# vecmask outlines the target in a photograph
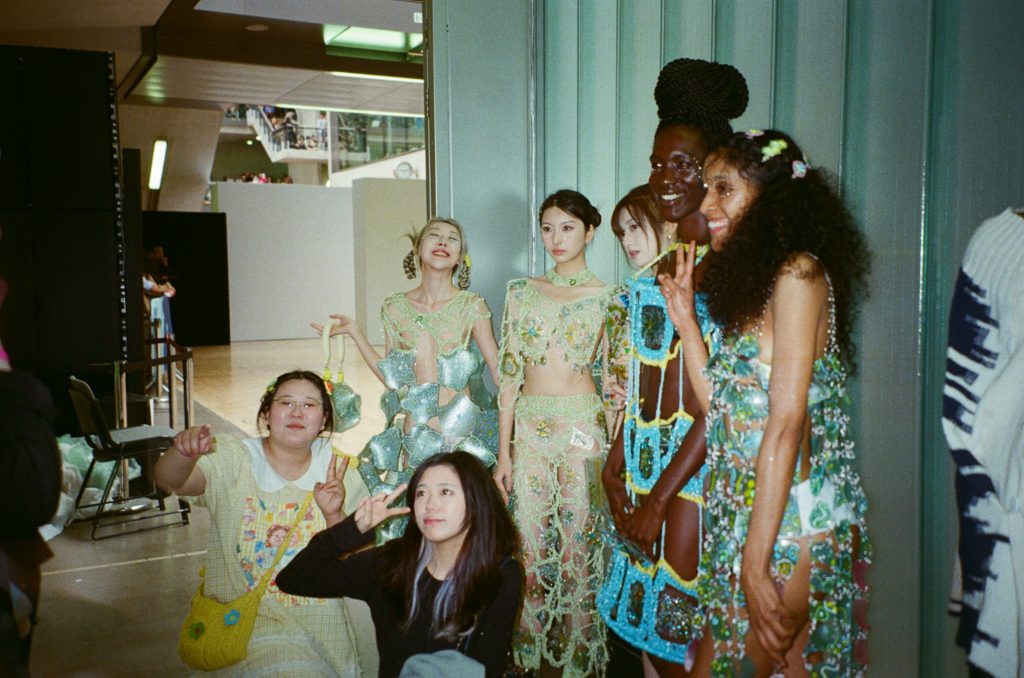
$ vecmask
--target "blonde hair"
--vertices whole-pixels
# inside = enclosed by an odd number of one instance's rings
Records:
[[[453,280],[458,280],[457,286],[461,289],[468,287],[469,269],[467,262],[469,260],[468,243],[464,229],[459,222],[452,218],[432,217],[417,231],[407,234],[412,246],[411,257],[407,255],[407,261],[411,258],[416,268],[422,268],[419,253],[419,246],[426,231],[431,225],[441,223],[449,225],[455,228],[459,235],[461,243],[459,260],[453,270]]]

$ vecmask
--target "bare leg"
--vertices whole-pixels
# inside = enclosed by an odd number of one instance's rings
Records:
[[[700,513],[698,505],[679,497],[674,497],[666,515],[664,557],[679,576],[688,581],[692,580],[696,577],[699,563],[700,537]],[[683,664],[674,663],[645,653],[645,664],[649,662],[659,678],[685,678],[690,675]],[[675,598],[687,598],[696,607],[697,602],[682,592],[668,587],[662,594]],[[659,629],[659,634],[667,640],[678,642],[680,638],[674,634],[670,635]]]

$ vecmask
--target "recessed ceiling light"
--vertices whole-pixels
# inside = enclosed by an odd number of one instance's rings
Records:
[[[245,30],[253,32],[264,32],[269,30],[269,26],[265,24],[256,23],[245,26]]]

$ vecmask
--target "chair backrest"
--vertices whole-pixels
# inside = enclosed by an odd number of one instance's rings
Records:
[[[69,392],[79,423],[81,431],[87,442],[94,451],[99,452],[116,448],[116,444],[111,436],[99,402],[89,384],[71,375]]]

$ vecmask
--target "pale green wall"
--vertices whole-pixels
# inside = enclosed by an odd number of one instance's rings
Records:
[[[952,624],[945,612],[954,539],[952,468],[938,426],[947,305],[959,258],[975,224],[1011,204],[1024,205],[1024,40],[1024,3],[1016,0],[531,0],[509,3],[433,0],[433,30],[447,26],[446,40],[434,40],[442,61],[431,66],[437,110],[434,171],[436,200],[457,212],[495,204],[497,219],[473,224],[498,253],[496,269],[476,273],[474,287],[484,286],[493,310],[500,313],[502,278],[541,272],[545,266],[532,215],[538,197],[563,186],[578,187],[607,214],[619,195],[647,178],[647,158],[656,121],[652,91],[661,64],[681,56],[711,58],[736,65],[748,78],[752,102],[737,128],[775,126],[791,132],[804,146],[812,163],[833,170],[874,251],[871,298],[864,306],[858,341],[861,368],[854,387],[858,403],[855,424],[876,552],[872,573],[872,676],[966,676],[962,656],[952,645]],[[590,254],[591,266],[606,280],[623,276],[626,267],[604,226]],[[460,163],[462,157],[486,158],[484,165]],[[461,77],[451,83],[452,63]]]

